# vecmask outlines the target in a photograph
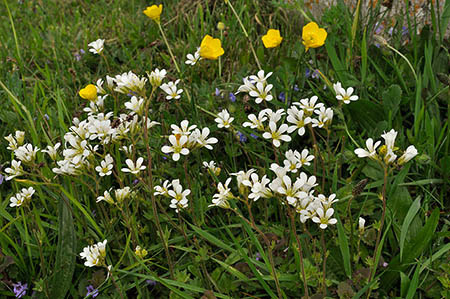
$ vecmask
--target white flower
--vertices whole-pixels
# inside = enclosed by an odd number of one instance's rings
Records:
[[[104,43],[105,40],[103,39],[99,39],[97,40],[92,42],[87,45],[90,47],[89,51],[94,54],[99,54],[103,51]]]
[[[203,163],[204,168],[208,169],[208,170],[216,176],[218,176],[220,174],[221,168],[216,166],[216,165],[215,161],[210,161],[209,163],[205,161]]]
[[[291,133],[298,129],[298,134],[302,137],[305,133],[305,125],[309,124],[311,122],[311,118],[309,117],[305,117],[304,112],[303,110],[299,110],[296,106],[291,106],[287,111],[288,116],[286,120],[293,125],[288,127],[288,133]]]
[[[360,233],[363,233],[364,232],[365,224],[366,220],[364,218],[360,217],[359,218],[358,224],[359,226],[358,228]]]
[[[377,152],[376,153],[376,148],[380,145],[381,141],[377,141],[374,145],[372,138],[368,138],[366,141],[366,146],[367,150],[360,148],[355,149],[354,152],[359,158],[370,157],[368,158],[373,158],[376,156]]]
[[[395,140],[397,136],[397,132],[393,129],[391,129],[388,133],[384,132],[381,136],[385,141],[386,146],[388,150],[394,150],[394,146]]]
[[[249,95],[255,98],[256,98],[255,101],[257,104],[261,103],[263,101],[271,101],[273,98],[274,97],[270,94],[269,93],[273,86],[272,84],[265,85],[265,87],[263,83],[258,82],[256,85],[256,89],[249,92]]]
[[[22,205],[25,203],[30,201],[32,196],[35,192],[35,189],[32,187],[27,188],[22,188],[20,193],[18,193],[14,196],[10,198],[10,207],[17,207]]]
[[[23,145],[25,134],[25,132],[23,131],[16,131],[15,134],[15,138],[17,142],[18,146]]]
[[[98,79],[96,82],[96,87],[98,95],[99,94],[106,94],[106,92],[103,88],[102,86],[104,82],[102,79]]]
[[[230,175],[236,176],[237,181],[238,185],[238,188],[244,188],[244,186],[249,187],[253,186],[250,180],[250,177],[252,173],[256,172],[256,170],[252,168],[253,169],[250,169],[246,172],[242,170],[236,173],[231,173]]]
[[[136,161],[136,163],[135,163],[130,159],[128,159],[125,161],[128,167],[129,168],[121,168],[122,172],[129,172],[136,175],[142,170],[145,170],[146,168],[147,167],[142,165],[142,164],[144,160],[143,157],[139,157]]]
[[[170,206],[172,208],[178,213],[180,209],[184,209],[188,207],[188,201],[187,196],[192,192],[188,189],[185,189],[184,191],[178,179],[172,181],[172,185],[173,189],[168,191],[168,195],[172,198]]]
[[[215,121],[217,124],[218,128],[229,128],[230,126],[230,125],[234,119],[234,117],[230,117],[230,116],[229,112],[225,109],[224,109],[216,116],[218,116],[215,120]]]
[[[269,122],[273,122],[277,123],[285,113],[284,109],[279,109],[276,111],[272,111],[272,110],[268,108],[264,110],[267,116],[268,116]]]
[[[260,198],[269,198],[273,196],[273,195],[269,187],[266,185],[270,183],[270,180],[264,175],[259,181],[258,176],[258,175],[254,173],[254,174],[251,175],[252,183],[251,192],[248,197],[253,200],[256,201]]]
[[[109,154],[108,154],[104,157],[106,158],[102,161],[101,162],[99,167],[98,165],[95,169],[99,174],[102,177],[111,175],[113,166],[113,161],[114,163],[112,156]]]
[[[398,164],[402,165],[402,164],[406,163],[415,157],[418,153],[417,149],[413,146],[415,145],[410,145],[406,150],[403,155],[399,158],[398,163]]]
[[[162,81],[165,77],[167,72],[166,71],[165,69],[159,70],[157,67],[155,70],[150,73],[150,75],[148,75],[150,82],[153,87],[158,87],[161,85]]]
[[[241,92],[249,93],[250,92],[254,90],[256,90],[256,88],[252,82],[247,78],[249,77],[246,77],[242,79],[244,84],[239,87],[237,92],[235,93],[237,94]]]
[[[28,143],[29,144],[26,144],[17,148],[14,152],[17,158],[18,159],[25,163],[28,162],[32,162],[35,160],[37,152],[41,149],[37,148],[34,148],[33,145]]]
[[[258,117],[255,116],[257,115],[252,114],[248,115],[248,120],[249,118],[250,122],[245,122],[242,124],[244,128],[245,127],[249,127],[253,129],[255,129],[255,128],[260,131],[264,131],[264,126],[263,122],[266,120],[267,120],[266,114],[266,110],[263,110],[259,112]]]
[[[285,152],[285,156],[286,158],[283,162],[284,166],[286,170],[292,172],[292,173],[296,173],[297,171],[302,165],[300,162],[299,158],[300,154],[298,151],[289,150]]]
[[[273,74],[273,72],[269,72],[266,76],[264,70],[260,70],[259,72],[258,70],[257,76],[253,75],[251,75],[249,79],[252,84],[259,84],[257,83],[265,84],[267,79]]]
[[[270,132],[267,132],[263,133],[263,138],[268,139],[272,139],[272,142],[275,147],[279,147],[281,145],[280,140],[287,142],[291,141],[291,137],[288,135],[283,135],[283,133],[287,132],[288,126],[287,124],[283,124],[277,129],[276,123],[270,120],[269,124],[269,128]]]
[[[25,200],[21,194],[19,193],[14,196],[10,198],[10,202],[9,206],[12,207],[17,207],[21,206],[24,202]]]
[[[385,163],[388,164],[389,164],[395,161],[397,157],[397,156],[393,151],[393,150],[388,148],[384,158]]]
[[[305,112],[306,116],[308,116],[312,115],[312,114],[315,109],[319,109],[322,107],[324,107],[324,104],[320,103],[316,103],[318,99],[318,97],[316,96],[312,96],[310,99],[306,98],[305,99],[301,99],[300,102],[296,102],[292,104],[297,105],[299,105]]]
[[[5,169],[5,173],[9,174],[6,178],[7,181],[13,179],[13,178],[21,175],[25,173],[24,172],[23,169],[21,165],[21,161],[12,160],[11,163],[11,167]]]
[[[184,120],[180,123],[180,127],[174,124],[171,124],[172,132],[173,135],[189,136],[190,135],[192,130],[193,130],[198,126],[194,125],[189,126],[189,122],[188,120]]]
[[[103,196],[98,196],[96,200],[97,203],[101,201],[105,201],[110,204],[113,204],[114,202],[114,201],[110,193],[111,189],[109,190],[105,190]]]
[[[190,150],[184,147],[188,140],[188,136],[182,136],[179,138],[173,135],[169,135],[169,141],[171,144],[171,146],[166,145],[161,148],[162,152],[166,153],[173,153],[172,158],[174,161],[178,161],[180,158],[180,154],[184,155],[188,155]]]
[[[114,90],[120,93],[126,94],[130,91],[134,92],[139,93],[143,92],[145,88],[145,83],[147,82],[147,78],[144,77],[140,78],[135,74],[131,71],[127,72],[129,73],[124,73],[120,75],[116,75],[114,80],[117,86]]]
[[[50,157],[52,160],[56,160],[58,152],[57,151],[61,145],[62,144],[58,142],[53,146],[48,145],[46,150],[42,150],[42,152],[47,153]]]
[[[107,75],[106,78],[108,88],[112,89],[113,88],[115,79]]]
[[[311,219],[316,223],[320,223],[319,227],[322,229],[326,229],[328,225],[333,225],[337,223],[337,219],[333,218],[331,218],[334,212],[334,209],[332,208],[327,209],[325,213],[322,207],[321,207],[316,210],[316,215]]]
[[[86,260],[84,264],[84,265],[88,267],[99,266],[103,266],[105,261],[106,255],[106,246],[107,240],[102,241],[104,242],[100,242],[91,246],[88,246],[83,249],[83,252],[80,253],[81,258],[85,259]]]
[[[302,191],[302,187],[305,183],[302,179],[298,178],[296,180],[294,184],[292,186],[292,182],[290,177],[286,175],[282,178],[282,183],[277,190],[277,192],[283,195],[285,195],[287,200],[290,205],[295,206],[296,206],[298,200],[307,196],[306,192]]]
[[[197,51],[193,54],[187,54],[187,61],[186,59],[185,64],[194,66],[200,59],[201,61],[200,52],[200,48],[197,48]]]
[[[130,110],[134,112],[139,115],[142,115],[144,108],[144,100],[143,98],[139,98],[139,100],[136,96],[132,96],[132,97],[129,102],[125,102],[125,107]]]
[[[233,194],[232,194],[230,189],[228,186],[231,181],[231,178],[228,178],[225,183],[226,184],[222,184],[220,181],[217,187],[217,191],[219,192],[213,195],[212,204],[207,207],[209,207],[218,206],[216,207],[229,208],[230,206],[228,200],[234,198]]]
[[[125,188],[115,190],[115,195],[116,199],[118,202],[122,202],[124,199],[128,198],[131,194],[131,188],[127,186],[128,187],[123,187]]]
[[[308,166],[311,165],[310,160],[311,162],[314,158],[314,156],[313,155],[309,155],[309,151],[307,149],[303,149],[300,156],[298,158],[302,167],[304,165]]]
[[[168,196],[168,191],[169,189],[172,185],[169,180],[165,180],[163,183],[163,185],[161,186],[158,185],[154,187],[155,192],[154,193],[155,196],[159,195]]]
[[[182,91],[183,93],[183,89],[177,89],[177,85],[180,81],[179,79],[174,82],[171,81],[167,83],[162,84],[160,87],[165,93],[167,93],[166,99],[168,100],[173,99],[179,99],[181,96]]]
[[[326,210],[330,208],[332,204],[338,201],[337,197],[336,199],[336,194],[332,193],[328,198],[323,195],[324,194],[319,194],[317,198],[321,203],[322,207]]]
[[[210,129],[206,127],[202,129],[201,133],[196,140],[197,143],[202,147],[204,147],[210,150],[214,149],[213,148],[211,145],[212,144],[216,144],[218,141],[218,139],[214,137],[208,138],[209,132],[210,134]]]
[[[336,94],[336,99],[338,100],[342,100],[345,104],[349,104],[352,101],[357,101],[359,97],[356,95],[352,95],[354,90],[352,87],[350,87],[346,90],[343,88],[342,87],[340,82],[337,83],[332,85]]]
[[[17,149],[18,147],[18,145],[16,139],[11,135],[13,134],[9,134],[9,135],[4,137],[8,142],[9,143],[7,149],[13,151]]]

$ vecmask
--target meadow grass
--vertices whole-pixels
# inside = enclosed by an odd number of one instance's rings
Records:
[[[141,95],[146,101],[145,114],[161,125],[133,132],[124,141],[100,148],[93,160],[97,166],[108,151],[115,159],[114,175],[99,177],[93,168],[75,176],[56,174],[51,170],[57,165],[43,152],[26,169],[28,174],[6,181],[6,170],[16,158],[5,140],[0,149],[2,181],[0,185],[0,271],[2,296],[13,296],[16,282],[27,283],[27,296],[47,298],[84,297],[95,288],[99,298],[370,298],[450,298],[448,212],[449,180],[449,40],[445,36],[450,18],[450,1],[433,1],[429,26],[416,23],[414,16],[398,16],[391,35],[385,27],[382,33],[375,33],[384,17],[381,4],[375,5],[363,20],[341,1],[316,18],[301,1],[230,0],[240,20],[225,1],[165,1],[160,23],[179,66],[177,71],[157,24],[142,13],[151,3],[144,1],[3,1],[0,5],[0,101],[0,136],[8,136],[17,130],[24,131],[26,141],[41,149],[61,141],[60,156],[74,117],[87,119],[84,109],[90,104],[77,93],[88,84],[107,77],[130,71],[142,77],[156,68],[167,70],[166,82],[181,79],[182,98],[168,101],[164,92],[149,85]],[[306,149],[316,158],[300,170],[317,177],[317,192],[340,199],[332,205],[337,223],[323,230],[310,220],[304,224],[281,194],[256,201],[247,199],[251,188],[239,187],[233,180],[229,187],[236,198],[229,200],[229,208],[209,207],[216,190],[231,174],[255,168],[260,176],[275,177],[270,169],[273,162],[282,165],[285,151]],[[288,110],[293,102],[314,96],[335,112],[332,124],[325,130],[307,126],[305,135],[291,134],[293,140],[276,148],[258,132],[242,125],[249,113],[257,114],[263,108]],[[172,124],[178,125],[185,119],[201,128],[207,127],[218,141],[213,150],[198,149],[176,162],[161,150],[168,142]],[[408,145],[414,145],[419,154],[407,164],[395,166],[357,157],[353,150],[365,147],[366,139],[382,140],[380,135],[393,129],[398,132],[395,149],[399,158]],[[258,63],[270,76],[274,100],[257,105],[249,95],[235,94],[245,77],[259,72]],[[194,53],[207,33],[221,40],[225,53],[219,61],[201,60],[194,67],[184,63],[188,53]],[[168,198],[153,195],[153,187],[179,178],[183,189],[189,189],[189,206],[175,213]],[[306,51],[302,43],[302,27],[312,20],[329,33],[323,46]],[[98,267],[86,267],[80,254],[86,246],[107,240],[106,253]],[[134,194],[124,203],[95,202],[110,187],[117,189],[130,186]],[[346,88],[352,86],[360,99],[348,105],[336,100],[333,84],[339,81]],[[106,112],[127,113],[124,104],[130,97],[112,92],[105,100]],[[266,50],[260,38],[271,28],[280,29],[283,40],[280,46]],[[28,186],[37,190],[29,204],[10,208],[10,198]],[[146,168],[136,176],[122,172],[128,157],[134,161],[143,156]],[[231,129],[218,128],[214,118],[226,108],[234,119]],[[100,38],[106,40],[102,56],[89,53],[89,43]],[[222,173],[207,172],[202,163],[215,160]],[[118,148],[132,143],[136,149],[129,156]],[[365,229],[358,230],[358,217],[366,219]],[[217,28],[218,21],[226,24],[223,32]],[[375,34],[386,37],[386,45]],[[139,245],[147,254],[135,249]]]

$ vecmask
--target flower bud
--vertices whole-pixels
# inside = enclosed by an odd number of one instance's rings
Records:
[[[225,24],[222,22],[218,22],[217,27],[218,30],[223,31],[225,28]]]

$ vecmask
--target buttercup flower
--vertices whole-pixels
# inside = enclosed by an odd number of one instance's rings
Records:
[[[89,84],[84,88],[79,91],[79,94],[81,98],[91,101],[95,102],[97,99],[97,89],[95,85],[91,84]]]
[[[215,39],[209,35],[206,35],[203,39],[200,46],[200,50],[199,52],[201,57],[208,59],[215,60],[220,56],[224,55],[224,50],[221,45],[221,41],[219,39]]]
[[[146,8],[143,12],[143,13],[151,19],[158,23],[160,22],[160,16],[162,12],[163,6],[161,3],[159,6],[155,5],[150,6]]]
[[[317,48],[323,45],[325,42],[327,35],[327,33],[325,29],[321,28],[318,27],[317,23],[313,22],[309,23],[303,27],[302,36],[303,41],[302,42],[307,52],[309,48]]]
[[[273,29],[269,29],[266,35],[265,34],[262,38],[263,43],[266,48],[273,48],[279,46],[283,39],[280,35],[280,31],[278,30]]]

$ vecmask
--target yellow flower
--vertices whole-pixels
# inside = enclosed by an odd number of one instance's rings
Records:
[[[327,33],[325,29],[321,28],[319,28],[317,24],[315,22],[311,22],[306,25],[303,28],[302,34],[303,44],[305,47],[307,52],[309,48],[316,48],[322,46],[325,42],[327,35]]]
[[[222,48],[220,39],[215,39],[209,35],[206,35],[202,41],[200,47],[200,56],[204,58],[209,59],[215,60],[216,59],[220,56],[224,54],[224,49]]]
[[[278,30],[273,29],[269,29],[266,35],[265,34],[262,38],[263,43],[266,48],[273,48],[279,46],[283,39],[280,35],[280,31]]]
[[[142,248],[138,245],[137,247],[136,245],[135,253],[138,257],[143,258],[148,254],[147,250],[143,248]]]
[[[86,99],[90,101],[94,101],[94,103],[97,99],[97,89],[95,85],[91,84],[89,84],[84,88],[79,91],[79,95],[84,99]]]
[[[146,8],[143,12],[146,15],[153,20],[158,23],[160,22],[160,16],[162,12],[163,6],[161,3],[159,6],[155,5],[150,6]]]

